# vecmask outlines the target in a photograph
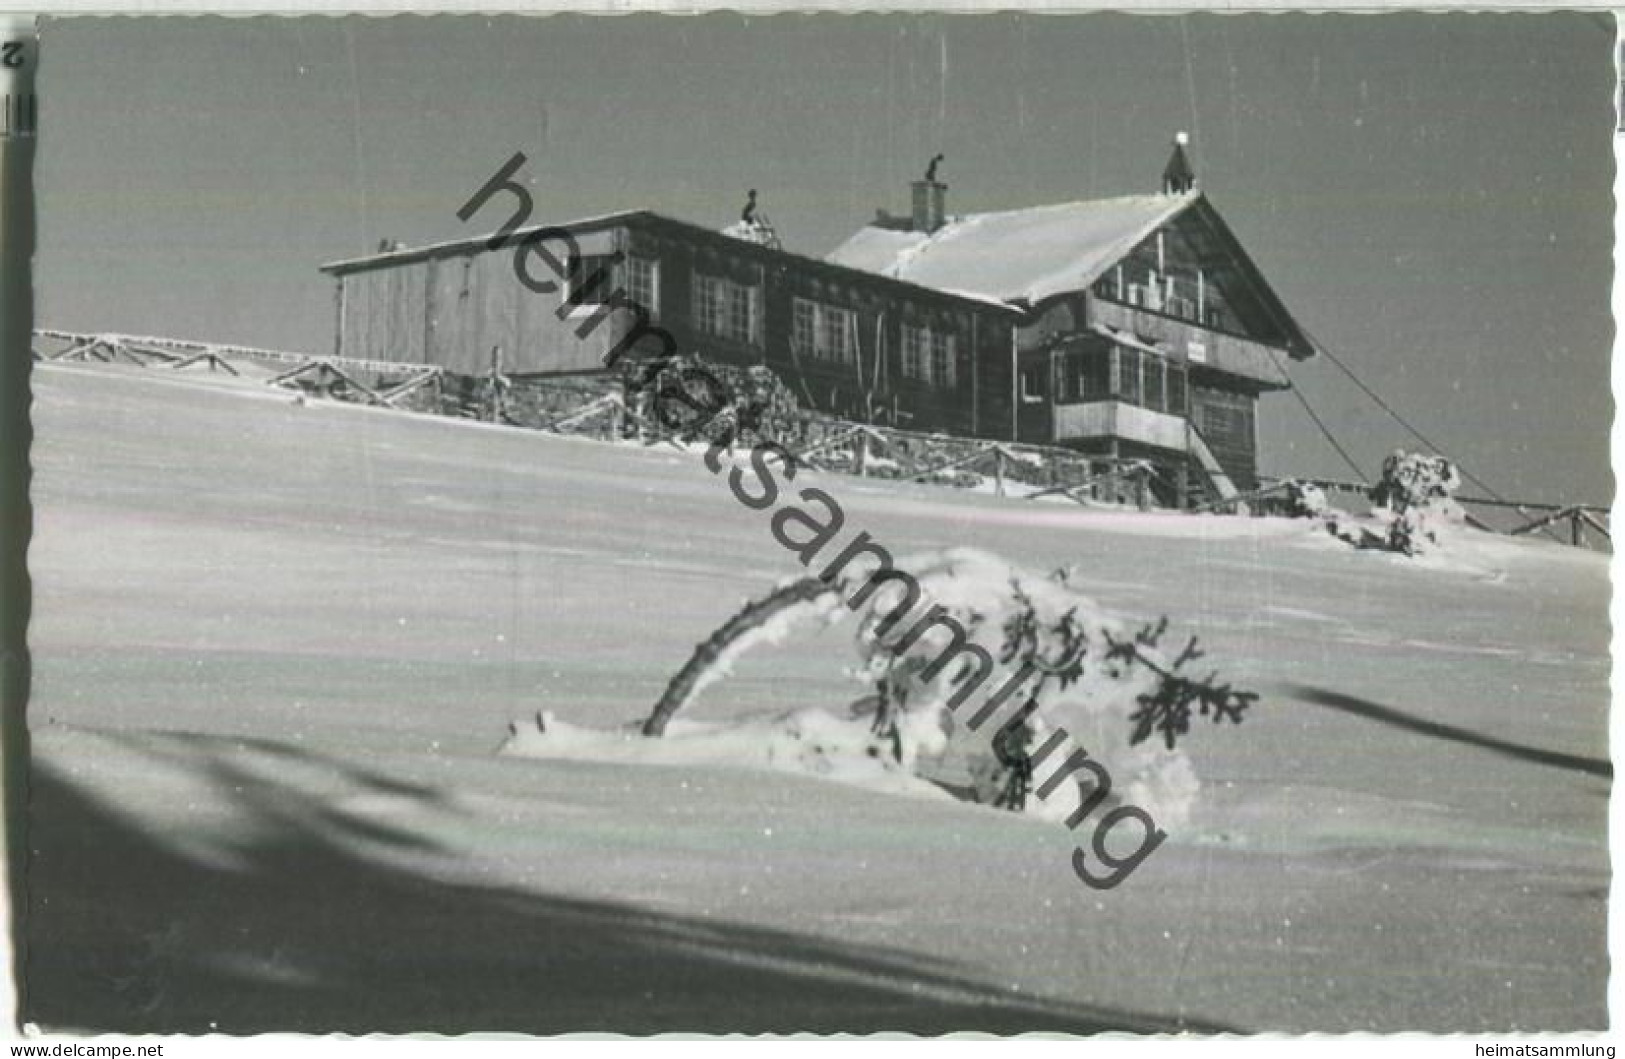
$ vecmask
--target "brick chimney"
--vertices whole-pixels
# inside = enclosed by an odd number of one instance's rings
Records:
[[[911,181],[912,201],[912,226],[915,231],[931,233],[942,227],[946,220],[945,199],[947,185],[936,179],[936,169],[945,156],[938,154],[932,160],[923,179]]]

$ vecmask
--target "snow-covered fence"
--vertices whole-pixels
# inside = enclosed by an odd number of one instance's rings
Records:
[[[304,390],[339,399],[391,407],[405,407],[404,399],[438,383],[443,372],[434,366],[322,355],[239,345],[117,333],[86,333],[37,328],[33,333],[32,353],[35,360],[51,362],[97,361],[179,371],[197,366],[239,377],[247,364],[283,369],[264,379],[265,384]]]
[[[1081,503],[1098,502],[1152,506],[1170,495],[1148,461],[1083,455],[1067,449],[909,431],[892,427],[858,423],[807,409],[774,407],[765,431],[801,461],[818,469],[861,476],[975,488],[991,487],[998,495],[1065,496]],[[631,427],[652,435],[670,432],[638,411],[643,407],[635,393],[628,395],[623,381],[601,376],[512,380],[506,418],[515,425],[608,438],[624,436]],[[448,393],[482,393],[482,380],[447,376]],[[738,372],[707,364],[705,371]]]
[[[629,436],[656,437],[668,432],[626,399],[623,381],[605,372],[573,376],[517,377],[502,375],[499,358],[485,375],[459,375],[430,366],[159,337],[43,330],[35,331],[35,358],[44,361],[85,360],[178,370],[200,365],[237,376],[246,363],[282,369],[263,381],[321,397],[612,440]],[[1063,448],[933,434],[852,422],[807,409],[775,409],[768,428],[779,442],[810,464],[826,471],[969,488],[989,488],[1000,495],[1065,496],[1080,503],[1134,504],[1143,508],[1172,501],[1173,489],[1146,461],[1080,454]],[[707,370],[732,371],[709,364]]]
[[[247,364],[283,368],[263,381],[327,397],[430,414],[498,420],[516,426],[613,440],[633,434],[658,436],[662,429],[626,406],[619,381],[607,374],[510,378],[495,374],[462,376],[431,366],[153,336],[35,329],[32,350],[35,360],[51,362],[91,361],[176,371],[201,368],[237,376]],[[1061,495],[1081,503],[1134,504],[1142,507],[1171,504],[1178,489],[1158,468],[1143,460],[1085,455],[1063,448],[924,433],[845,420],[800,408],[775,420],[772,430],[785,447],[819,469],[860,475],[993,490],[1036,498]],[[1516,536],[1539,534],[1570,544],[1611,550],[1611,517],[1607,507],[1457,496],[1468,524],[1482,530]],[[1195,510],[1240,511],[1243,507],[1255,514],[1286,514],[1292,485],[1311,486],[1362,511],[1370,503],[1370,484],[1333,479],[1260,477],[1260,489]]]
[[[853,423],[819,413],[801,411],[779,442],[805,462],[824,470],[846,472],[861,476],[977,488],[990,487],[1000,495],[1018,494],[1034,498],[1061,494],[1081,503],[1096,502],[1151,506],[1164,500],[1151,465],[1143,460],[1086,455],[1063,448],[908,431],[886,426]]]
[[[1513,536],[1523,536],[1538,533],[1562,543],[1611,551],[1611,516],[1609,508],[1587,504],[1565,504],[1458,495],[1453,498],[1463,510],[1465,523],[1482,531]],[[1293,482],[1315,486],[1335,501],[1340,500],[1358,513],[1364,513],[1371,505],[1372,485],[1344,480],[1314,478],[1278,479],[1265,477],[1260,480],[1270,484],[1258,494],[1284,497],[1286,487]],[[1281,513],[1273,505],[1265,504],[1261,513]]]

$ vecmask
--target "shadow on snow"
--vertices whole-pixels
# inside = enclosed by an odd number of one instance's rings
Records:
[[[1363,699],[1332,690],[1298,684],[1285,684],[1283,690],[1300,699],[1415,733],[1479,748],[1513,759],[1572,771],[1612,781],[1613,767],[1611,761],[1558,752],[1511,742],[1453,725],[1432,721]]]
[[[1011,997],[939,960],[705,918],[658,913],[628,905],[437,880],[386,862],[389,855],[434,847],[433,840],[347,813],[321,797],[168,737],[222,794],[250,816],[223,858],[189,856],[36,759],[31,782],[24,1019],[46,1026],[136,1033],[373,1032],[767,1032],[1132,1031],[1219,1030],[1141,1014]],[[434,804],[439,792],[338,765],[349,783],[380,794]],[[286,756],[288,769],[320,760],[287,745],[265,743],[255,751]]]

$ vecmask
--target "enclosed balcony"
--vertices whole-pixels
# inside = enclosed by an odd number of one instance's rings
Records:
[[[1085,403],[1057,405],[1054,410],[1054,427],[1056,440],[1060,442],[1098,438],[1115,438],[1182,453],[1188,449],[1186,421],[1184,417],[1157,411],[1118,400],[1106,400]]]
[[[1183,452],[1186,448],[1184,426],[1188,400],[1185,365],[1125,338],[1094,335],[1064,344],[1054,353],[1054,385],[1053,440],[1057,442],[1095,438],[1118,438]]]

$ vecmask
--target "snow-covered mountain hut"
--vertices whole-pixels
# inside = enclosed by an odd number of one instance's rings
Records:
[[[1196,182],[1180,139],[1157,193],[956,216],[947,213],[947,187],[932,174],[913,183],[909,216],[879,215],[823,260],[782,250],[777,240],[713,229],[642,210],[515,230],[497,250],[488,236],[385,252],[321,266],[337,280],[337,355],[440,366],[453,373],[484,374],[498,346],[505,372],[514,378],[598,372],[613,350],[657,350],[655,327],[675,338],[679,351],[733,364],[766,364],[810,406],[858,420],[960,436],[1056,445],[1093,455],[1142,458],[1157,466],[1165,503],[1231,496],[1256,482],[1258,396],[1289,387],[1287,365],[1317,352]],[[534,256],[522,270],[514,248],[531,236],[568,260],[557,282]],[[473,212],[498,223],[515,207],[511,197],[493,194]]]

